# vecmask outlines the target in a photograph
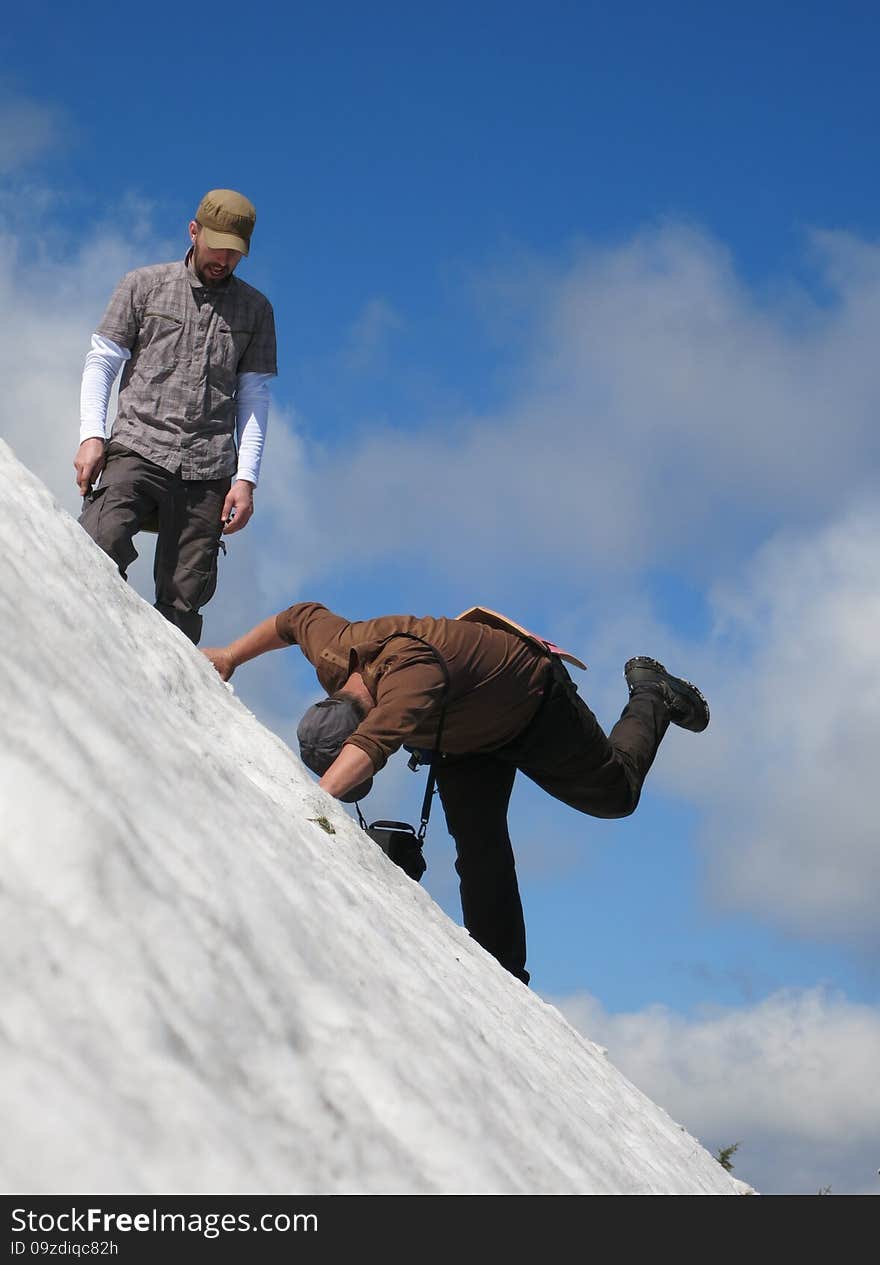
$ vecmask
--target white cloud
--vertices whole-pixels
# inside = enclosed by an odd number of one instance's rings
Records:
[[[565,642],[586,651],[591,670],[581,686],[593,708],[606,723],[613,723],[624,700],[620,669],[627,655],[646,652],[697,684],[709,700],[712,718],[707,732],[696,736],[671,729],[649,776],[647,795],[663,791],[697,805],[700,811],[697,839],[704,864],[705,889],[715,907],[758,915],[765,924],[807,940],[835,942],[872,954],[878,945],[877,893],[880,889],[880,850],[872,790],[880,757],[880,641],[880,511],[874,501],[864,500],[817,527],[782,528],[740,565],[731,565],[708,593],[709,629],[695,636],[659,622],[645,593],[622,590],[606,615],[592,607],[576,612]]]
[[[387,358],[389,340],[395,331],[402,328],[403,322],[391,304],[383,297],[376,297],[366,303],[353,324],[349,334],[348,346],[343,358],[344,365],[349,372],[362,373],[369,371]]]
[[[0,173],[8,173],[18,169],[55,146],[61,138],[66,125],[61,111],[51,105],[21,97],[7,95],[0,102]]]
[[[742,573],[717,588],[714,601],[718,622],[714,636],[702,647],[679,654],[710,698],[714,720],[698,742],[676,743],[658,766],[657,780],[701,802],[707,814],[702,839],[711,864],[713,890],[719,903],[759,912],[767,921],[804,936],[876,944],[880,858],[872,790],[880,752],[880,649],[875,632],[880,624],[880,511],[868,504],[813,532],[783,532],[766,545]]]
[[[533,314],[522,344],[522,367],[508,405],[493,415],[444,417],[417,431],[375,427],[358,448],[314,455],[319,474],[331,468],[338,493],[336,514],[324,541],[324,564],[417,552],[426,563],[460,572],[499,565],[554,574],[618,572],[671,563],[705,578],[716,556],[731,557],[745,538],[757,543],[770,523],[844,505],[854,490],[868,488],[877,446],[875,419],[880,402],[880,370],[870,342],[880,314],[877,248],[838,234],[816,235],[811,248],[831,297],[824,305],[791,286],[771,296],[754,294],[738,277],[724,249],[694,230],[669,225],[613,250],[585,249],[552,277],[533,268],[522,291],[500,288],[498,302],[516,302]],[[403,533],[407,521],[431,528]],[[370,532],[358,527],[369,510]]]
[[[693,230],[670,225],[613,250],[581,249],[567,268],[551,276],[534,268],[516,302],[533,313],[514,396],[494,415],[439,418],[414,430],[374,427],[364,440],[322,447],[273,432],[270,462],[290,463],[282,447],[297,445],[297,530],[321,520],[320,547],[305,550],[304,573],[317,576],[382,558],[416,556],[425,564],[477,580],[491,568],[558,579],[575,573],[582,589],[589,575],[636,574],[650,565],[670,565],[705,579],[716,559],[722,564],[784,517],[827,513],[867,486],[877,449],[875,418],[880,402],[880,370],[869,340],[880,316],[878,249],[839,234],[816,235],[812,246],[835,297],[824,307],[794,290],[772,300],[756,297],[738,278],[723,248]],[[134,232],[101,233],[68,265],[34,265],[9,237],[4,243],[3,302],[19,318],[2,354],[5,379],[12,384],[13,447],[54,488],[62,460],[45,452],[46,437],[53,449],[75,407],[83,349],[119,272],[155,256],[141,230],[134,250]],[[363,312],[356,341],[358,357],[373,353],[397,317],[378,299]],[[335,488],[333,516],[321,515],[328,478]],[[46,346],[52,346],[53,371],[46,373]]]
[[[609,1057],[640,1088],[692,1131],[711,1152],[740,1142],[733,1160],[736,1173],[748,1173],[749,1181],[763,1193],[814,1193],[830,1184],[834,1194],[879,1193],[877,1140],[880,1135],[880,1092],[875,1071],[880,1059],[880,1011],[818,989],[778,992],[751,1009],[707,1011],[689,1019],[658,1005],[642,1013],[611,1015],[590,995],[579,995],[555,1002],[577,1028],[608,1048]]]

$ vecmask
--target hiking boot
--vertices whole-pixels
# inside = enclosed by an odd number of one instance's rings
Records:
[[[670,675],[663,665],[654,659],[644,656],[631,658],[624,666],[624,675],[628,685],[630,696],[637,692],[647,689],[660,693],[667,705],[672,723],[694,732],[702,732],[709,724],[709,707],[703,695],[691,682]]]

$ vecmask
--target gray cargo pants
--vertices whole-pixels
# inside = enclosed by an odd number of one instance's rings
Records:
[[[139,556],[132,539],[151,519],[158,530],[154,561],[155,607],[194,643],[198,644],[202,629],[200,610],[214,595],[217,577],[217,557],[220,544],[222,507],[231,482],[229,478],[190,482],[110,440],[99,485],[87,495],[79,521],[88,534],[114,561],[125,579],[128,567]]]

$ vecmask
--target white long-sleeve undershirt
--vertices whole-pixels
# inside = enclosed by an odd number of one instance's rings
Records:
[[[236,396],[236,420],[238,459],[236,480],[247,480],[257,485],[268,423],[270,399],[268,383],[273,375],[252,372],[238,374]]]
[[[90,438],[106,439],[106,419],[112,387],[122,367],[132,354],[129,350],[97,333],[92,336],[91,347],[86,356],[81,383],[80,418],[80,442]],[[273,375],[253,372],[238,374],[236,390],[236,422],[238,465],[235,477],[257,485],[268,423],[270,397],[268,383]]]

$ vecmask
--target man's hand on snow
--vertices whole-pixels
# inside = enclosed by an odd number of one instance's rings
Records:
[[[206,648],[201,651],[209,660],[224,681],[228,681],[235,670],[235,664],[232,656],[227,648]]]

